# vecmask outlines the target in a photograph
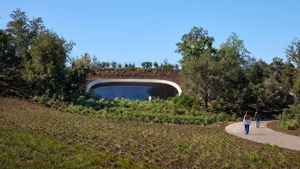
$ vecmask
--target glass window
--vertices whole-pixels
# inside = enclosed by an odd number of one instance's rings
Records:
[[[138,84],[122,83],[115,83],[111,84],[103,84],[97,85],[92,88],[95,93],[103,98],[108,99],[123,98],[133,100],[148,100],[149,96],[153,97],[151,99],[156,98],[165,99],[169,97],[173,97],[177,95],[178,93],[176,89],[172,86],[164,84],[152,83],[154,84],[146,84],[142,83]]]

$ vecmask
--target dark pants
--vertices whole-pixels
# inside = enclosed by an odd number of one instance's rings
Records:
[[[249,125],[245,125],[245,134],[247,135],[249,132]]]
[[[256,119],[256,127],[259,128],[260,124],[260,119]]]

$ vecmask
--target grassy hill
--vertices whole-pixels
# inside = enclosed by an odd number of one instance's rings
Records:
[[[300,168],[300,152],[284,149],[274,146],[260,144],[238,138],[225,133],[224,129],[226,123],[205,126],[193,125],[185,125],[146,123],[116,119],[96,118],[92,116],[60,112],[50,108],[28,101],[10,98],[0,97],[0,164],[1,168],[194,168]]]

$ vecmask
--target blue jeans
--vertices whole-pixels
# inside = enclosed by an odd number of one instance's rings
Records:
[[[245,125],[245,134],[247,135],[249,132],[249,125]]]
[[[258,119],[256,119],[256,127],[259,128],[260,124],[260,120]]]

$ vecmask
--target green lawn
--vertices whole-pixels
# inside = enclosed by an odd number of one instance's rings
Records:
[[[245,140],[239,139],[224,132],[225,123],[206,126],[192,125],[176,125],[138,122],[122,120],[102,119],[91,116],[61,112],[27,101],[15,99],[2,98],[0,100],[0,164],[1,168],[193,168],[300,168],[300,152],[284,149],[274,146],[264,145]]]

